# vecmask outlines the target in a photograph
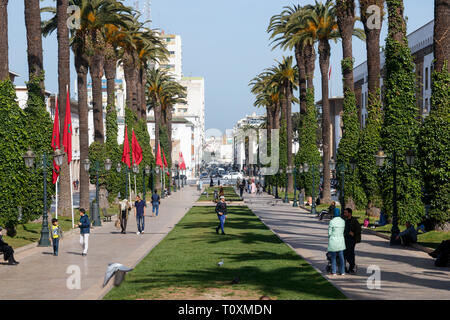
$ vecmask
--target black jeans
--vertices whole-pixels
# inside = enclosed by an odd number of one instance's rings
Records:
[[[121,232],[126,232],[127,224],[127,217],[126,212],[124,212],[122,211],[120,220],[121,230],[122,228]]]
[[[56,255],[58,255],[59,245],[59,238],[52,238],[53,248],[55,256]]]
[[[412,237],[408,235],[403,235],[405,236],[400,236],[401,240],[401,244],[404,246],[408,246],[413,243],[415,243],[415,241],[413,241]]]
[[[355,240],[351,237],[346,237],[345,240],[346,250],[345,248],[344,255],[345,259],[349,264],[349,271],[354,271],[355,265],[355,248],[356,244]]]
[[[3,252],[4,258],[4,260],[9,262],[13,262],[15,261],[14,256],[14,251],[12,247],[10,246],[3,246],[3,249],[2,247],[1,252]]]

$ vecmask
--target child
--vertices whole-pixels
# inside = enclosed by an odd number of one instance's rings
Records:
[[[51,230],[54,254],[54,256],[58,256],[59,242],[60,238],[62,238],[62,231],[58,224],[58,220],[55,218],[53,218],[52,221],[52,225]]]

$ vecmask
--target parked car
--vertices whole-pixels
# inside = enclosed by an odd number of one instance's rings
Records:
[[[237,172],[232,172],[229,174],[224,176],[223,178],[228,180],[232,180],[243,179],[243,175],[241,173]]]

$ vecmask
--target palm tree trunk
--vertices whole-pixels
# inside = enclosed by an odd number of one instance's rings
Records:
[[[1,29],[0,36],[0,81],[5,81],[3,80],[9,79],[9,64],[8,53],[9,49],[8,42],[8,11],[7,13],[8,0],[0,0],[0,31]]]
[[[314,89],[314,74],[315,70],[316,54],[315,50],[314,45],[312,45],[306,44],[304,48],[304,53],[305,69],[306,73],[307,89],[311,89],[310,88]]]
[[[434,13],[435,17],[434,26],[434,45],[435,71],[442,71],[445,61],[449,62],[450,56],[450,33],[448,27],[450,23],[450,0],[435,0],[435,9]],[[447,64],[448,71],[450,72],[450,64]]]
[[[59,100],[61,107],[59,110],[60,128],[62,128],[61,137],[61,147],[63,143],[63,139],[65,112],[67,89],[70,89],[70,56],[69,33],[67,22],[68,16],[67,11],[69,0],[57,0],[57,31],[58,53],[58,80]],[[71,203],[69,166],[67,162],[67,155],[66,155],[61,168],[59,184],[60,188],[58,206],[58,212],[65,217],[71,214]]]
[[[289,81],[285,87],[286,101],[287,105],[286,112],[287,134],[287,163],[289,167],[292,167],[293,163],[292,143],[293,139],[292,126],[292,85]],[[293,175],[288,173],[288,191],[291,192],[293,191]]]
[[[80,160],[89,159],[89,140],[88,117],[88,108],[87,85],[87,76],[89,65],[88,57],[81,52],[75,54],[75,64],[77,75],[78,97],[79,132],[80,154]],[[90,187],[89,174],[84,169],[80,169],[80,208],[89,208],[89,185]]]
[[[142,68],[144,69],[141,69],[141,96],[140,94],[141,100],[141,118],[147,119],[147,104],[146,91],[147,75],[146,68]]]
[[[397,42],[401,44],[405,44],[406,27],[406,23],[404,17],[404,5],[403,0],[388,0],[387,5],[389,14],[388,23],[388,32],[391,33],[393,39]]]
[[[276,103],[272,111],[273,127],[273,129],[280,129],[280,103]]]
[[[337,18],[338,25],[342,40],[343,55],[343,59],[349,61],[353,62],[352,47],[352,39],[355,21],[355,5],[354,0],[337,0],[336,6]],[[343,66],[343,74],[344,78],[343,83],[343,88],[344,94],[347,90],[354,91],[353,70],[353,63],[345,65],[348,67]]]
[[[94,141],[103,144],[104,142],[104,135],[103,112],[103,96],[102,81],[104,65],[104,56],[100,53],[96,53],[91,57],[90,66],[90,72],[92,81],[93,111],[94,135]]]
[[[135,80],[136,88],[135,90],[136,94],[136,111],[138,119],[141,119],[142,115],[141,108],[141,92],[142,94],[141,86],[142,82],[141,79],[141,75],[140,66],[136,67],[138,68],[135,68],[135,76],[136,82]]]
[[[300,113],[305,115],[306,111],[306,92],[307,88],[306,79],[306,71],[304,55],[302,51],[302,47],[298,44],[295,49],[295,55],[297,63],[297,66],[299,74],[299,79],[300,109]]]
[[[369,105],[380,105],[381,97],[378,91],[380,87],[380,38],[382,22],[382,17],[380,17],[380,29],[371,27],[373,26],[368,26],[368,20],[370,16],[367,12],[367,8],[372,5],[376,5],[380,8],[380,12],[383,13],[384,0],[360,0],[361,16],[361,20],[364,26],[366,38],[367,61],[368,69],[368,81],[369,101]]]
[[[27,51],[28,61],[29,77],[30,81],[34,77],[40,77],[43,73],[43,57],[42,38],[41,25],[40,4],[40,0],[24,0],[25,14],[25,19],[27,34]],[[45,89],[43,76],[40,82],[42,100],[44,97],[44,93]]]
[[[134,69],[135,71],[133,56],[130,52],[126,50],[123,57],[124,72],[126,84],[126,101],[127,107],[134,111],[133,106],[133,99],[134,93],[132,92],[136,89],[135,86],[135,74]]]
[[[331,124],[330,115],[330,110],[328,92],[328,73],[330,61],[330,46],[328,40],[320,40],[319,45],[319,62],[321,74],[322,96],[322,116],[323,160],[323,187],[322,202],[327,204],[331,202],[331,194],[330,190],[331,184],[331,175],[329,163],[331,154],[331,135],[330,128]]]
[[[116,74],[117,58],[112,56],[110,57],[105,58],[104,66],[105,76],[107,80],[107,105],[112,106],[111,112],[115,112],[115,82]]]

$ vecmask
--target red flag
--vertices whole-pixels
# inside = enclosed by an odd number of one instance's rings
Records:
[[[168,167],[168,163],[167,163],[165,155],[163,149],[162,150],[163,157],[164,163],[164,167],[166,168]],[[170,176],[169,170],[168,172],[165,173],[169,176]]]
[[[330,66],[329,73],[329,80],[331,80],[332,70],[332,66]]]
[[[51,147],[52,145],[53,150],[59,149],[60,147],[60,141],[59,122],[59,118],[58,101],[56,96],[55,99],[55,113],[53,129]],[[56,184],[59,174],[60,167],[56,165],[56,163],[54,159],[53,162],[53,168],[54,166],[53,175],[53,184]]]
[[[129,169],[131,167],[130,158],[130,152],[128,136],[127,127],[125,127],[124,141],[123,144],[123,153],[121,161],[127,165]]]
[[[180,159],[179,161],[180,165],[180,169],[182,170],[186,170],[186,166],[183,155],[182,156],[182,152],[180,152]]]
[[[143,156],[143,152],[141,147],[140,146],[133,130],[132,133],[132,152],[133,162],[138,165],[142,162]]]
[[[65,117],[64,121],[63,138],[63,142],[64,150],[67,154],[68,159],[68,163],[69,165],[72,160],[72,124],[71,119],[70,100],[69,91],[67,88],[66,109]]]
[[[160,145],[158,144],[157,154],[156,159],[156,165],[160,166],[161,168],[163,167],[163,163],[161,158],[161,154]]]
[[[164,167],[166,167],[167,169],[168,164],[167,163],[163,149],[162,150],[163,157],[164,163]]]

